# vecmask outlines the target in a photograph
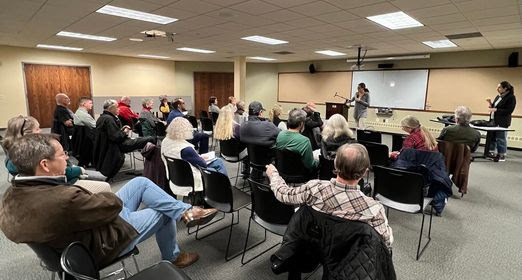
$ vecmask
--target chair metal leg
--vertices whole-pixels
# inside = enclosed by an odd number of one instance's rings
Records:
[[[263,243],[266,241],[267,231],[268,230],[264,229],[264,238],[258,242],[254,244],[250,245],[247,249],[248,241],[248,239],[251,225],[252,217],[250,217],[247,232],[247,234],[244,247],[241,261],[242,265],[244,265],[262,255],[268,251],[281,244],[281,242],[279,242],[267,249],[263,251],[251,258],[246,261],[244,260],[245,258],[246,251],[247,251],[254,248]]]
[[[239,209],[238,211],[232,212],[232,216],[230,225],[228,225],[212,232],[207,234],[207,235],[200,237],[198,236],[199,230],[212,224],[205,225],[205,226],[200,228],[199,225],[196,231],[196,240],[200,240],[205,238],[216,233],[226,229],[229,229],[229,235],[225,252],[225,260],[228,261],[242,254],[242,251],[240,251],[231,256],[229,256],[230,243],[232,234],[233,226],[238,224],[239,222]],[[236,212],[237,214],[237,222],[234,222],[234,218]],[[218,222],[216,221],[211,224]]]
[[[420,260],[419,259],[430,242],[431,240],[431,225],[433,213],[433,207],[430,207],[430,223],[429,228],[428,239],[427,243],[423,246],[422,250],[421,250],[420,250],[422,238],[423,232],[424,223],[425,215],[423,211],[422,213],[422,219],[421,230],[420,232],[418,246],[417,251],[416,260]]]

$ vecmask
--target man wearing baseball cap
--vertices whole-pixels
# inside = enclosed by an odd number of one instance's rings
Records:
[[[248,121],[242,124],[240,128],[240,136],[241,142],[257,145],[264,146],[274,146],[277,136],[280,131],[272,122],[268,121],[263,117],[263,113],[265,110],[260,102],[256,101],[252,101],[249,106],[249,114]]]

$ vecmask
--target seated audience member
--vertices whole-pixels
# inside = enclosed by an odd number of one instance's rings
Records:
[[[167,135],[162,142],[161,150],[162,158],[168,173],[168,168],[165,156],[172,158],[185,160],[191,164],[192,171],[194,179],[194,187],[195,191],[203,191],[203,187],[201,175],[198,167],[212,169],[228,176],[226,169],[222,160],[218,158],[211,159],[206,155],[199,155],[194,148],[194,145],[187,141],[193,137],[193,127],[187,119],[183,118],[175,118],[169,125],[167,128]]]
[[[93,106],[93,102],[91,98],[87,97],[81,97],[79,101],[79,106],[76,112],[75,111],[74,125],[81,126],[86,126],[91,128],[95,128],[96,124],[95,120],[89,112],[92,108]]]
[[[213,96],[211,96],[209,100],[209,104],[208,111],[210,113],[215,113],[219,114],[220,112],[220,108],[218,106],[218,101],[217,97]]]
[[[160,101],[159,111],[162,113],[162,119],[166,121],[170,112],[171,108],[171,102],[169,102],[167,96],[165,95],[163,95],[159,97]]]
[[[343,145],[350,142],[355,142],[352,130],[350,129],[346,120],[342,115],[338,114],[334,114],[328,119],[324,128],[322,132],[321,151],[321,155],[326,159],[331,160],[335,159],[335,155],[338,148]]]
[[[249,106],[249,114],[248,121],[243,123],[240,128],[240,137],[241,141],[247,144],[252,144],[262,146],[273,146],[280,131],[272,122],[268,121],[263,117],[263,113],[265,110],[260,102],[254,100]]]
[[[282,113],[282,108],[280,105],[276,104],[275,104],[273,108],[270,110],[269,115],[269,120],[274,123],[274,125],[278,127],[281,130],[287,130],[287,126],[286,123],[281,120],[280,117]]]
[[[243,101],[238,101],[236,104],[236,110],[234,114],[234,119],[237,123],[241,125],[248,120],[248,115],[245,111],[245,102]]]
[[[472,116],[472,112],[468,107],[462,106],[458,106],[455,111],[455,119],[456,125],[446,127],[442,130],[438,139],[450,142],[465,144],[470,147],[471,152],[473,152],[477,149],[480,142],[481,137],[480,133],[469,125]]]
[[[307,113],[304,130],[301,133],[309,139],[313,150],[319,149],[319,144],[318,139],[321,133],[321,127],[323,126],[323,122],[318,111],[317,111],[315,103],[309,101],[303,109]]]
[[[9,173],[14,176],[18,175],[19,171],[13,162],[9,157],[9,152],[16,141],[20,140],[24,135],[33,134],[39,134],[41,133],[39,122],[34,118],[30,116],[25,117],[21,116],[16,116],[18,117],[11,118],[8,122],[5,138],[2,143],[2,146],[6,153],[6,167]],[[105,182],[81,179],[82,178],[88,177],[86,170],[79,166],[75,166],[68,160],[66,160],[67,165],[65,169],[65,178],[69,184],[74,184],[82,187],[94,193],[101,192],[112,192],[109,184]]]
[[[295,205],[301,205],[305,204],[312,207],[315,210],[349,220],[365,222],[372,226],[383,238],[389,248],[393,242],[393,237],[392,230],[388,223],[384,208],[380,203],[362,193],[359,187],[358,182],[368,171],[370,164],[368,153],[364,146],[357,144],[345,144],[338,149],[335,161],[335,171],[338,176],[330,181],[312,180],[305,184],[298,187],[289,187],[273,165],[268,165],[266,172],[269,179],[271,188],[277,199],[283,203]]]
[[[64,93],[60,93],[55,96],[56,104],[56,108],[54,112],[53,122],[51,132],[55,134],[60,135],[60,142],[66,151],[68,151],[72,148],[71,143],[70,136],[72,136],[74,128],[74,114],[68,107],[71,102],[69,97]]]
[[[200,132],[193,132],[193,136],[187,140],[194,145],[194,148],[199,151],[199,153],[203,154],[208,152],[208,147],[209,137],[207,134]],[[167,122],[168,126],[176,117],[185,117],[187,113],[187,110],[185,106],[185,102],[182,98],[178,98],[173,102],[171,111],[168,117]]]
[[[318,166],[318,161],[314,160],[312,148],[309,139],[301,134],[301,132],[304,128],[304,124],[306,117],[306,113],[304,110],[295,108],[289,112],[288,123],[288,130],[280,132],[277,137],[276,144],[276,148],[279,150],[288,150],[301,155],[303,165],[310,171],[315,170]]]
[[[160,120],[151,112],[153,104],[154,103],[152,99],[147,98],[142,101],[143,110],[140,113],[139,118],[141,125],[143,136],[157,136],[156,129],[156,124],[163,121]]]
[[[125,157],[124,153],[141,149],[149,142],[153,144],[157,142],[155,137],[142,137],[131,139],[128,134],[132,130],[128,125],[122,126],[118,117],[119,109],[118,102],[114,100],[106,100],[103,105],[104,110],[98,119],[96,125],[93,158],[93,162],[97,170],[109,179],[113,178],[117,173],[123,164]]]
[[[0,211],[0,228],[9,239],[17,243],[42,243],[61,251],[73,241],[79,241],[86,245],[99,266],[106,266],[118,257],[130,251],[139,243],[155,235],[163,260],[170,261],[178,267],[186,267],[199,259],[198,254],[181,252],[176,241],[176,221],[182,219],[189,226],[203,224],[211,220],[217,212],[215,209],[202,209],[176,200],[148,179],[143,177],[134,178],[122,187],[116,194],[108,192],[94,194],[80,187],[67,183],[64,177],[67,155],[58,142],[51,135],[33,134],[23,137],[14,143],[10,152],[10,156],[21,175],[14,178],[11,186],[4,194]],[[147,206],[141,209],[140,204]]]
[[[409,134],[404,140],[401,150],[410,148],[415,149],[427,151],[438,151],[437,141],[436,140],[426,127],[422,126],[417,118],[413,116],[409,115],[401,119],[401,125],[403,130]],[[400,151],[393,151],[390,156],[392,159],[396,159]]]
[[[234,113],[235,109],[233,105],[229,104],[229,105],[223,107],[219,116],[216,123],[213,134],[214,139],[219,140],[228,140],[233,138],[239,140],[240,140],[240,125],[234,121]],[[239,157],[245,157],[243,163],[243,170],[242,174],[245,176],[248,176],[250,167],[249,166],[249,160],[247,156],[246,158],[247,152],[246,146],[243,142],[239,142],[239,148],[240,152]]]
[[[139,115],[134,112],[131,108],[131,100],[128,96],[123,96],[118,103],[118,107],[119,111],[118,116],[123,124],[123,125],[127,125],[132,128],[134,128],[134,124],[138,121]]]

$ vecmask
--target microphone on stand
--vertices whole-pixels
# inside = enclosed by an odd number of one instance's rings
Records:
[[[334,96],[334,97],[338,97],[344,99],[346,101],[348,101],[348,99],[344,97],[337,94],[337,91]]]

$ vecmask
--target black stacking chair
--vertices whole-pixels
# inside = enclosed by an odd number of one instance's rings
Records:
[[[294,206],[283,204],[276,199],[274,194],[271,190],[269,185],[264,184],[248,179],[251,190],[251,196],[252,206],[243,253],[241,261],[243,265],[249,262],[282,243],[279,242],[251,258],[245,261],[245,253],[249,250],[257,246],[266,241],[266,235],[267,231],[273,233],[282,237],[285,234],[287,226],[294,213]],[[247,248],[252,220],[264,229],[264,238],[260,241],[252,245]]]
[[[198,125],[197,120],[195,116],[187,115],[186,117],[189,121],[193,127],[195,129],[193,130],[198,130]]]
[[[425,181],[424,176],[420,173],[412,172],[404,170],[380,166],[374,166],[374,192],[373,197],[381,202],[385,207],[394,209],[411,214],[422,213],[422,223],[417,247],[416,260],[418,260],[430,242],[431,240],[431,230],[433,211],[431,204],[433,198],[424,197]],[[428,234],[428,240],[421,250],[421,244],[423,233],[425,216],[424,209],[430,204],[430,218]]]
[[[52,272],[52,278],[53,280],[57,274],[62,280],[67,280],[74,279],[65,273],[60,264],[60,256],[61,252],[45,244],[35,243],[26,243],[36,254],[40,260],[40,264],[44,269]],[[123,267],[108,274],[106,277],[119,274],[123,272],[126,277],[130,273],[125,266],[124,260],[129,257],[132,257],[137,271],[139,271],[139,269],[135,256],[140,253],[136,246],[133,250],[115,259],[112,263],[105,267],[98,269],[100,270],[104,269],[117,263],[121,263]],[[100,273],[96,271],[98,274]]]
[[[252,144],[248,144],[247,149],[250,163],[252,168],[262,172],[264,172],[268,164],[272,163],[274,155],[273,149],[269,146],[261,146]]]
[[[220,146],[221,157],[226,161],[232,163],[238,163],[237,173],[236,176],[231,178],[231,180],[235,178],[235,182],[234,186],[238,187],[237,186],[237,182],[241,168],[241,164],[243,159],[244,159],[248,156],[247,153],[243,153],[244,155],[241,154],[245,148],[243,144],[238,140],[234,138],[227,140],[219,140]]]
[[[335,178],[336,176],[334,173],[335,166],[334,165],[334,160],[329,160],[325,158],[321,155],[319,155],[319,161],[320,159],[319,168],[319,179],[322,180],[330,180],[331,178]]]
[[[392,151],[398,151],[402,149],[404,139],[408,136],[404,134],[392,134]]]
[[[156,136],[159,137],[165,137],[166,135],[166,125],[162,122],[155,122],[155,128]]]
[[[194,181],[193,172],[191,168],[190,163],[184,160],[167,157],[165,156],[168,172],[167,176],[170,183],[174,184],[176,187],[187,188],[187,187],[192,189],[192,204],[195,204],[194,197],[195,199]],[[177,197],[172,191],[170,187],[169,187],[167,192],[174,197]]]
[[[215,124],[219,116],[219,113],[214,112],[210,112],[210,116],[212,120],[212,123]]]
[[[303,183],[307,182],[309,179],[314,177],[312,171],[306,168],[302,162],[302,158],[300,154],[287,150],[282,150],[276,149],[276,167],[279,173],[284,180],[288,183],[292,183],[296,184]]]
[[[213,123],[211,119],[209,118],[200,118],[200,120],[202,128],[202,132],[208,135],[210,136],[208,137],[212,137],[212,141],[210,144],[211,151],[213,146],[214,147],[213,127]]]
[[[200,113],[199,117],[202,118],[209,118],[209,115],[207,111],[201,110]]]
[[[373,166],[379,165],[380,166],[388,166],[389,164],[389,150],[387,145],[373,142],[361,141],[357,141],[361,144],[366,147],[367,150],[369,155],[370,160],[370,164]]]
[[[62,252],[60,259],[60,264],[65,273],[73,277],[78,280],[89,280],[102,279],[100,277],[99,270],[92,255],[82,243],[78,242],[73,242]],[[158,280],[190,280],[190,278],[181,270],[177,268],[169,261],[162,261],[135,274],[128,278],[126,274],[125,279],[134,280],[147,280],[151,279]]]
[[[362,141],[378,143],[382,143],[382,137],[381,133],[377,131],[367,130],[358,129],[357,132],[357,140],[358,142]]]
[[[202,176],[204,188],[205,189],[204,196],[205,201],[209,206],[214,208],[223,213],[223,217],[214,221],[211,223],[201,227],[197,225],[196,234],[196,239],[200,240],[225,229],[229,229],[229,234],[225,254],[225,260],[228,261],[242,254],[242,251],[240,251],[230,256],[229,257],[229,252],[232,235],[233,226],[239,224],[239,211],[251,204],[250,196],[239,190],[231,186],[229,178],[225,175],[218,172],[200,168]],[[211,225],[224,219],[227,213],[232,215],[230,225],[221,228],[201,237],[199,235],[199,231]],[[233,220],[237,215],[237,221]]]

